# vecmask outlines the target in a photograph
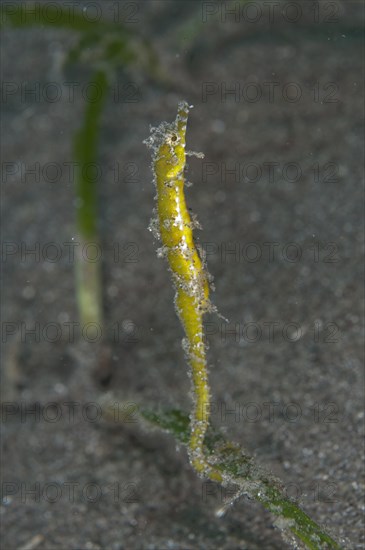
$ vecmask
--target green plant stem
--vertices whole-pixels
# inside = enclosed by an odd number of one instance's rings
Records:
[[[78,238],[80,242],[76,256],[76,292],[80,319],[82,326],[89,323],[96,323],[102,330],[103,324],[102,301],[101,266],[100,253],[100,240],[98,232],[97,189],[97,177],[99,173],[97,161],[98,157],[97,153],[100,119],[108,88],[108,81],[104,71],[98,69],[92,80],[93,86],[88,86],[92,90],[85,112],[82,126],[76,134],[74,141],[74,157],[76,165],[76,223]]]
[[[210,427],[204,442],[206,457],[211,459],[215,469],[220,472],[224,480],[224,484],[234,484],[238,487],[237,496],[245,494],[259,502],[280,520],[277,525],[286,535],[291,534],[304,543],[309,550],[341,550],[341,546],[315,522],[294,502],[286,497],[283,483],[254,462],[253,458],[245,454],[239,446],[225,440],[224,436]],[[172,433],[179,442],[188,447],[190,437],[190,420],[188,415],[178,410],[174,410],[156,413],[148,410],[139,410],[140,416],[151,425]],[[216,481],[215,476],[211,480]]]

